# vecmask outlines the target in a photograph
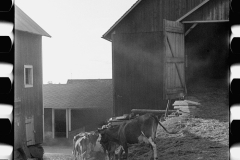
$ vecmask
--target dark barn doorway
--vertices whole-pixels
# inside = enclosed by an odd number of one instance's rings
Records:
[[[55,112],[55,135],[56,139],[58,137],[66,137],[66,110],[64,109],[56,109]]]
[[[187,58],[186,77],[187,87],[191,92],[191,86],[198,85],[199,82],[213,83],[216,81],[221,85],[227,85],[228,77],[228,69],[229,39],[229,23],[199,23],[185,38],[185,46]],[[194,24],[184,24],[189,26]],[[221,81],[222,83],[219,83]]]

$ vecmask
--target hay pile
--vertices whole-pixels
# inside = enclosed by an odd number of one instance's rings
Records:
[[[216,159],[223,160],[228,159],[228,144],[229,138],[228,129],[229,127],[227,122],[221,122],[217,120],[213,119],[190,118],[191,119],[172,118],[162,123],[170,131],[182,129],[182,133],[173,135],[166,133],[159,125],[157,132],[157,139],[156,139],[158,154],[159,159],[170,160],[179,160],[190,159],[194,160],[203,159]],[[150,147],[144,144],[138,144],[140,145],[135,145],[129,148],[129,160],[143,160],[150,159],[152,155],[152,150],[151,152]]]

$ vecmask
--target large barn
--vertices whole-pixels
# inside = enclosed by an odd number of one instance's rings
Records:
[[[197,82],[202,79],[209,79],[213,81],[220,79],[225,79],[225,85],[227,85],[228,71],[227,56],[228,58],[229,20],[229,0],[139,0],[101,37],[112,42],[113,70],[113,112],[115,116],[119,116],[128,113],[133,109],[166,109],[168,101],[189,96],[189,85],[197,85]]]
[[[15,88],[14,99],[14,149],[20,151],[25,154],[26,158],[30,158],[29,147],[32,146],[38,145],[43,143],[43,93],[42,86],[43,82],[42,61],[42,36],[50,37],[50,35],[45,31],[35,22],[19,8],[15,5],[15,48],[14,85]],[[17,155],[14,156],[17,158]]]

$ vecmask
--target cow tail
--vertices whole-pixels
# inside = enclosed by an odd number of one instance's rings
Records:
[[[177,134],[181,132],[182,130],[175,132],[171,132],[166,129],[160,122],[156,116],[152,115],[152,116],[163,129],[169,134]]]

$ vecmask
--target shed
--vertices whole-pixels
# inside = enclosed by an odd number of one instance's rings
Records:
[[[101,37],[112,42],[113,70],[113,95],[114,102],[113,111],[115,116],[119,116],[128,113],[133,109],[165,109],[167,105],[167,100],[172,100],[181,98],[187,95],[187,88],[188,84],[204,76],[210,78],[223,77],[227,75],[228,31],[229,0],[139,0]]]
[[[112,114],[112,107],[113,103],[112,92],[112,79],[84,79],[80,80],[76,79],[72,80],[68,80],[67,84],[47,84],[43,86],[44,98],[44,109],[45,129],[45,133],[51,132],[52,138],[65,136],[67,139],[72,131],[78,130],[84,127],[86,131],[93,130],[97,129],[99,123],[104,121],[110,118]]]
[[[27,154],[27,146],[31,146],[43,143],[43,105],[42,78],[42,36],[50,37],[50,35],[45,31],[35,22],[17,6],[15,4],[15,51],[14,74],[14,88],[15,90],[14,97],[14,148],[17,149],[22,148]]]

